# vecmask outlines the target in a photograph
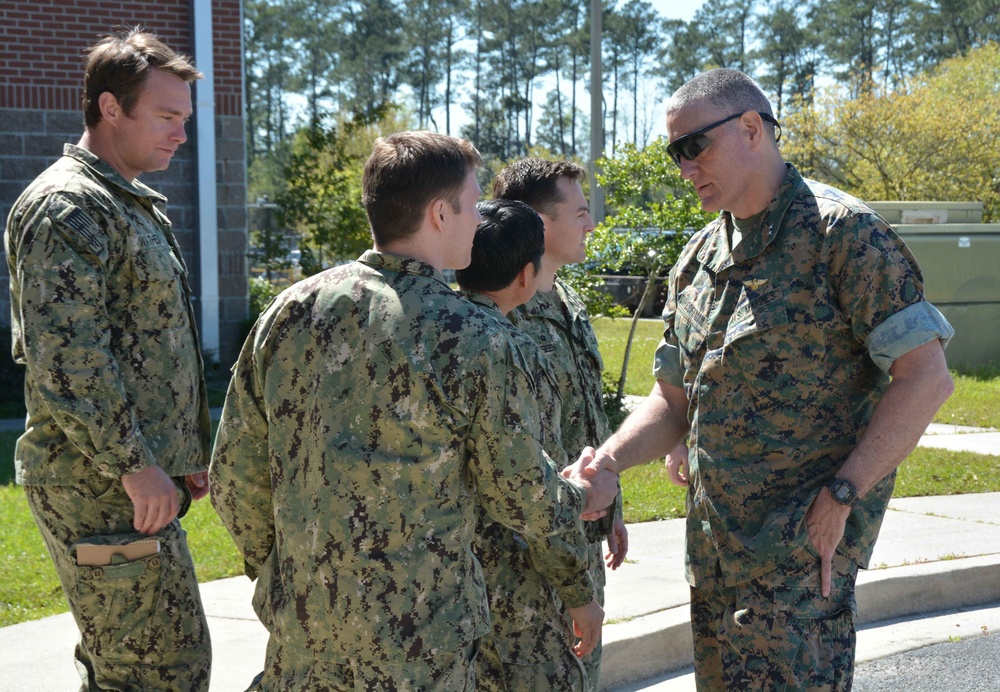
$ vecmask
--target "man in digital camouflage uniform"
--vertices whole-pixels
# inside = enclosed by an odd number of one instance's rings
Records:
[[[573,162],[526,158],[514,162],[504,169],[493,182],[494,198],[522,200],[536,210],[544,221],[545,239],[541,286],[534,298],[511,314],[512,322],[532,337],[549,359],[557,382],[562,403],[561,419],[562,447],[573,458],[585,447],[599,445],[611,432],[604,412],[601,380],[603,365],[596,338],[583,302],[571,287],[555,276],[562,266],[582,262],[586,257],[586,236],[595,229],[580,183],[586,174],[583,168]],[[609,540],[608,565],[615,569],[624,561],[627,551],[627,531],[623,521],[620,495],[613,508],[603,519],[585,522],[585,530],[590,546],[590,570],[603,606],[606,580],[602,541]],[[601,644],[583,660],[587,675],[587,690],[594,692],[600,689]]]
[[[82,636],[75,656],[85,690],[204,690],[209,686],[211,644],[185,534],[178,521],[192,500],[206,495],[210,428],[201,356],[184,263],[164,211],[166,199],[135,179],[140,173],[166,169],[176,148],[186,141],[185,124],[192,113],[190,83],[202,75],[151,34],[135,30],[100,41],[90,52],[86,66],[84,105],[85,133],[77,146],[65,145],[63,156],[28,187],[11,210],[5,236],[11,295],[14,359],[26,366],[27,427],[15,450],[16,473],[49,550]],[[148,537],[159,541],[132,546],[153,554],[122,564],[88,565],[76,548],[77,543],[121,545]]]
[[[858,568],[867,566],[893,486],[895,471],[953,388],[942,350],[954,330],[924,296],[921,275],[913,256],[892,230],[871,208],[839,190],[804,178],[781,158],[769,102],[754,82],[740,71],[720,69],[701,74],[680,88],[667,103],[668,152],[697,191],[704,208],[721,214],[692,238],[670,273],[664,337],[655,357],[656,383],[650,395],[598,452],[591,468],[620,470],[666,454],[690,431],[686,574],[689,580],[698,690],[797,689],[848,690],[852,684],[855,642],[855,582]]]
[[[235,367],[210,469],[213,502],[245,559],[247,574],[258,579],[253,606],[271,635],[257,690],[419,689],[424,690],[473,690],[477,642],[491,627],[482,572],[471,550],[477,507],[532,542],[567,533],[578,525],[581,511],[609,506],[618,488],[611,472],[586,484],[561,478],[543,452],[541,421],[531,390],[531,363],[496,320],[458,295],[443,279],[440,270],[468,266],[478,215],[480,154],[466,141],[430,133],[399,133],[377,141],[363,173],[363,199],[376,246],[355,261],[301,281],[281,294],[255,324]],[[578,598],[582,653],[594,648],[604,613],[590,595],[585,546],[547,540],[567,592]]]
[[[489,596],[492,631],[483,640],[477,665],[477,689],[481,692],[535,690],[583,690],[585,677],[582,666],[573,649],[575,638],[561,604],[578,605],[577,596],[562,587],[558,564],[550,565],[549,560],[560,551],[527,543],[521,536],[481,513],[473,549],[482,566]],[[540,280],[545,239],[542,220],[532,208],[519,201],[491,200],[478,205],[483,218],[476,232],[470,265],[455,274],[463,295],[493,315],[534,365],[532,393],[542,410],[543,444],[557,472],[565,466],[566,455],[561,446],[559,393],[550,365],[531,338],[510,323],[506,315],[533,296]],[[586,543],[581,524],[569,537],[555,536],[550,540]]]

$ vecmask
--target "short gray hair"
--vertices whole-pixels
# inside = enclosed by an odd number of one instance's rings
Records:
[[[703,73],[691,79],[674,92],[667,104],[666,111],[668,115],[678,111],[694,102],[705,101],[718,111],[720,117],[750,111],[767,114],[774,121],[773,113],[769,100],[757,84],[747,75],[741,71],[727,68],[716,68]],[[774,138],[775,131],[773,123],[764,118],[766,127]]]

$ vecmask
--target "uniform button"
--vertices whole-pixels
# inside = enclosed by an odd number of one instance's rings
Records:
[[[98,465],[98,469],[102,471],[107,471],[109,468],[109,464],[105,463],[102,463]]]

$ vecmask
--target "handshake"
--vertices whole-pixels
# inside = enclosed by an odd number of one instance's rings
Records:
[[[606,454],[597,459],[595,448],[586,447],[576,462],[562,470],[562,476],[586,490],[586,503],[581,518],[588,521],[598,519],[604,516],[620,490],[619,474],[614,468],[614,458]]]

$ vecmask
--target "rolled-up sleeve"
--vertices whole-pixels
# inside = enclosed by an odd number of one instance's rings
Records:
[[[867,345],[871,358],[882,371],[888,373],[895,359],[912,350],[936,338],[946,347],[955,333],[954,329],[937,308],[924,300],[907,307],[891,316],[870,332]]]

